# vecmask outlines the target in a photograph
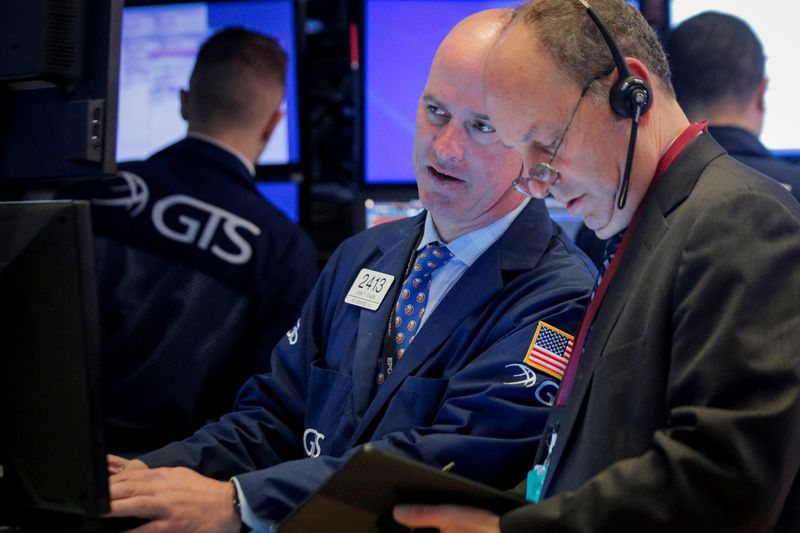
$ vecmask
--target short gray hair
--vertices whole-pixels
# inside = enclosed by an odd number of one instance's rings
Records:
[[[606,77],[615,67],[613,58],[603,37],[579,0],[531,0],[515,9],[513,21],[521,20],[549,52],[567,78],[582,86],[593,79]],[[639,11],[623,0],[591,0],[590,5],[599,14],[617,42],[623,56],[636,58],[644,64],[670,97],[675,98],[671,84],[669,66],[663,49],[655,32]],[[601,79],[591,85],[590,93],[593,100],[597,102],[608,98],[608,91],[614,79]]]

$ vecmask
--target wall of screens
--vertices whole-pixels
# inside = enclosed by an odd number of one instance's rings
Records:
[[[472,13],[491,8],[516,7],[521,1],[501,0],[364,0],[364,62],[363,108],[364,112],[363,182],[367,185],[384,184],[406,184],[415,182],[412,163],[414,127],[417,103],[426,81],[428,71],[438,44],[458,21]],[[639,9],[639,0],[630,0],[630,4]]]

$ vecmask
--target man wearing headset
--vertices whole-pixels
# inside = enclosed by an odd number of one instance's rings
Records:
[[[784,187],[733,160],[704,130],[704,124],[691,124],[675,100],[665,55],[644,18],[623,0],[594,0],[591,6],[609,26],[622,51],[615,60],[585,0],[538,0],[521,6],[488,57],[484,77],[488,109],[502,141],[522,152],[525,166],[520,186],[535,198],[553,194],[602,238],[610,239],[612,256],[578,334],[572,358],[524,489],[531,503],[499,517],[481,510],[458,507],[401,506],[394,517],[405,525],[461,532],[518,531],[577,532],[796,531],[800,530],[800,309],[800,208]],[[641,127],[636,144],[630,141],[636,121]]]

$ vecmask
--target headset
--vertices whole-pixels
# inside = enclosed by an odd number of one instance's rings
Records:
[[[652,102],[650,88],[644,80],[632,74],[626,63],[618,45],[611,33],[597,12],[590,6],[586,0],[579,0],[602,35],[609,49],[618,72],[618,79],[612,86],[609,93],[609,101],[612,109],[617,116],[632,119],[626,163],[617,198],[617,208],[621,209],[625,206],[629,185],[630,174],[638,129],[639,120],[648,110]]]

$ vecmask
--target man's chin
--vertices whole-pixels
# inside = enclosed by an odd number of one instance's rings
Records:
[[[612,219],[604,224],[597,224],[598,227],[592,227],[589,223],[585,224],[596,233],[595,234],[599,239],[606,240],[627,228],[631,216],[625,217],[625,213],[616,213],[617,216],[610,218]]]
[[[615,233],[612,226],[611,221],[599,221],[588,216],[584,221],[585,226],[594,232],[597,238],[604,240],[610,237]]]

